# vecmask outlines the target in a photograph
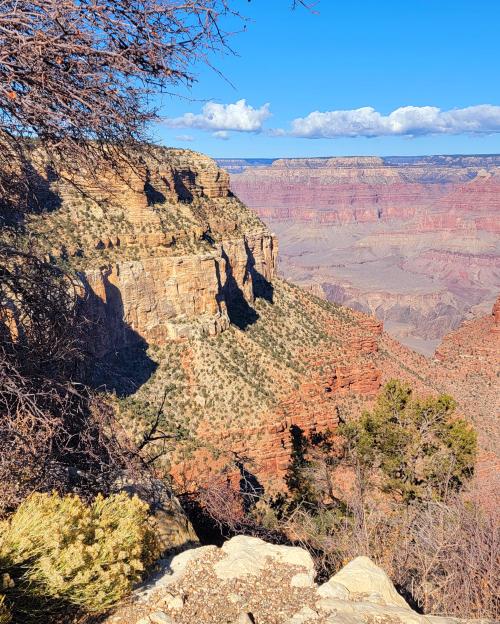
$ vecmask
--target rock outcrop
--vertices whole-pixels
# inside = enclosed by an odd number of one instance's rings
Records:
[[[131,604],[108,619],[107,624],[219,624],[225,622],[232,624],[371,624],[375,622],[395,624],[459,624],[467,621],[449,617],[435,617],[416,613],[398,593],[386,573],[366,557],[358,557],[349,563],[325,583],[319,585],[314,582],[315,573],[314,564],[309,553],[300,548],[274,545],[253,537],[237,536],[224,543],[221,549],[214,546],[207,546],[186,551],[163,562],[161,571],[144,587],[137,590]]]
[[[435,357],[438,361],[452,363],[460,360],[466,360],[468,372],[476,371],[490,376],[492,380],[496,378],[498,365],[500,358],[500,295],[494,303],[491,314],[478,319],[469,320],[462,324],[460,328],[446,336],[436,351]]]
[[[254,477],[267,486],[282,488],[292,449],[292,432],[296,427],[305,433],[336,429],[341,404],[346,412],[354,396],[370,402],[382,383],[382,371],[376,359],[382,332],[381,324],[368,316],[331,307],[276,278],[277,244],[275,238],[256,215],[231,194],[228,175],[205,156],[187,151],[166,149],[149,156],[136,168],[102,172],[99,181],[83,170],[77,182],[80,192],[60,179],[49,183],[58,200],[48,211],[31,216],[29,226],[39,234],[49,261],[67,263],[77,270],[82,287],[82,312],[92,324],[88,348],[103,363],[96,368],[95,383],[115,389],[121,396],[135,393],[130,413],[126,405],[122,408],[129,423],[137,419],[137,405],[147,414],[163,395],[170,425],[188,432],[188,444],[177,444],[171,463],[172,474],[187,490],[237,458],[245,458]]]
[[[31,217],[29,226],[40,234],[48,260],[68,262],[78,270],[85,292],[84,314],[95,323],[93,351],[99,357],[140,342],[161,345],[170,340],[189,338],[196,334],[215,335],[222,332],[254,303],[256,297],[265,296],[276,271],[277,245],[275,238],[254,213],[247,209],[229,190],[229,175],[206,156],[183,150],[157,149],[134,166],[125,164],[118,170],[101,171],[98,179],[84,168],[72,185],[62,179],[50,182],[51,191],[58,199],[56,209]]]
[[[495,334],[500,332],[500,296],[499,296],[496,301],[494,305],[492,310],[492,314],[494,322],[492,330]]]
[[[83,274],[86,285],[88,314],[96,320],[100,338],[95,351],[99,356],[142,340],[150,344],[163,345],[168,340],[192,337],[196,334],[215,335],[228,328],[232,310],[243,304],[252,305],[265,284],[270,283],[274,276],[277,250],[276,242],[270,233],[262,232],[225,240],[215,245],[213,252],[187,255],[157,255],[139,260],[127,260],[106,265],[98,269],[89,269]]]

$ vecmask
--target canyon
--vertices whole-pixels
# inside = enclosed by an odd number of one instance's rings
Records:
[[[381,385],[393,377],[408,381],[418,393],[451,392],[458,399],[460,411],[480,426],[482,474],[488,473],[498,457],[491,408],[495,400],[496,363],[493,356],[473,370],[457,371],[456,358],[443,346],[440,356],[430,360],[405,347],[384,330],[384,324],[365,312],[325,300],[328,284],[315,282],[302,289],[277,275],[278,241],[267,225],[231,191],[229,175],[206,156],[185,150],[158,149],[152,158],[145,159],[142,167],[102,172],[99,181],[83,171],[78,186],[86,191],[78,194],[64,179],[50,180],[49,192],[58,198],[54,208],[30,216],[26,223],[48,261],[68,267],[78,284],[81,309],[93,328],[87,347],[95,362],[93,384],[108,393],[122,419],[137,437],[160,410],[160,425],[179,438],[169,458],[169,470],[183,492],[218,478],[221,472],[237,482],[243,466],[268,490],[282,490],[292,448],[291,432],[294,425],[306,432],[331,430],[371,405]],[[421,304],[437,326],[436,308],[444,316],[454,309],[452,294],[438,294],[430,301],[423,294]],[[477,267],[487,284],[491,275],[490,254],[484,249],[473,257],[455,249],[453,258],[463,258],[463,265]],[[426,270],[427,262],[441,262],[445,274],[450,252],[434,251],[432,257],[421,253],[420,270]],[[411,288],[400,296],[400,308],[415,304]],[[453,261],[456,278],[462,285],[461,265]],[[393,245],[374,235],[379,245]]]
[[[499,234],[500,230],[500,156],[369,157],[289,159],[221,159],[217,162],[230,173],[232,190],[270,226],[280,240],[279,270],[282,275],[330,301],[372,314],[382,321],[387,331],[398,340],[428,356],[432,354],[445,334],[457,328],[463,320],[484,315],[494,302],[500,282]]]

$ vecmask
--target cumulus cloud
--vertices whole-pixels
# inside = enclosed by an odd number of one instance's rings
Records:
[[[242,99],[232,104],[221,104],[213,102],[209,102],[204,105],[200,114],[186,113],[178,118],[165,118],[163,121],[167,126],[175,128],[192,128],[209,131],[220,132],[226,131],[251,132],[262,132],[263,122],[271,116],[270,108],[270,104],[265,104],[259,108],[255,108],[247,104],[245,99]]]
[[[175,137],[177,141],[190,142],[195,140],[193,136],[191,135],[185,134],[181,134],[183,135],[178,135]]]
[[[387,115],[383,115],[370,106],[351,110],[339,110],[323,112],[315,111],[303,118],[296,118],[292,122],[290,131],[276,131],[275,134],[284,134],[307,138],[368,137],[385,136],[419,136],[433,134],[483,134],[500,132],[500,107],[486,104],[444,111],[436,107],[426,106],[421,107],[407,106],[399,108]]]

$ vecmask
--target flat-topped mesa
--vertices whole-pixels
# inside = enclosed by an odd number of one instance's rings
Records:
[[[279,159],[275,160],[272,164],[272,168],[296,169],[305,168],[322,169],[335,167],[336,168],[356,168],[361,167],[365,168],[376,167],[382,167],[384,163],[383,159],[379,157],[332,157],[330,158],[301,158]]]

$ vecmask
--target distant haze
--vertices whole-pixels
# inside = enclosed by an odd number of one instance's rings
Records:
[[[459,325],[465,318],[481,314],[490,308],[500,288],[500,154],[486,155],[459,155],[269,159],[218,159],[219,165],[230,172],[233,191],[262,217],[278,235],[280,246],[279,269],[287,278],[311,289],[320,296],[372,314],[384,321],[386,329],[401,341],[427,355],[431,354],[444,335]]]

